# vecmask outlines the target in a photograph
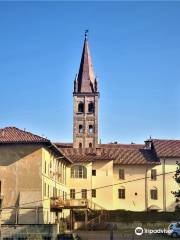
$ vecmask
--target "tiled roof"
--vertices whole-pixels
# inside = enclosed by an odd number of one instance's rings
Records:
[[[98,160],[110,160],[113,158],[103,149],[98,149],[101,151],[99,155],[96,149],[90,148],[85,148],[87,149],[81,148],[83,149],[77,148],[61,148],[61,152],[62,152],[64,156],[71,160],[73,162],[92,162]]]
[[[58,142],[54,143],[58,148],[73,148],[73,143],[63,143]]]
[[[125,149],[123,148],[130,149],[139,149],[144,148],[144,144],[122,144],[111,143],[107,144],[100,144],[98,145],[102,148],[121,148]]]
[[[17,128],[15,127],[5,127],[0,129],[0,144],[5,143],[50,143],[50,140],[47,139],[31,133]]]
[[[154,148],[155,151],[158,157],[180,157],[180,140],[167,140],[157,139],[153,139],[152,141]]]
[[[151,164],[158,163],[158,160],[156,156],[153,152],[153,151],[145,149],[129,149],[125,147],[117,148],[112,147],[114,148],[102,148],[94,149],[86,148],[88,149],[70,148],[61,148],[61,152],[68,158],[73,162],[90,162],[102,160],[113,160],[115,165],[116,164]]]
[[[153,152],[153,151],[145,149],[134,149],[121,148],[117,149],[112,149],[109,151],[113,151],[112,154],[115,160],[114,159],[114,164],[130,164],[135,165],[133,164],[138,164],[142,165],[159,163],[159,161],[157,157]]]
[[[133,149],[137,149],[144,148],[144,144],[119,144],[113,143],[109,143],[107,144],[99,144],[98,147],[103,148],[122,148]],[[57,142],[55,143],[54,143],[57,147],[62,148],[73,148],[73,143],[67,143]]]

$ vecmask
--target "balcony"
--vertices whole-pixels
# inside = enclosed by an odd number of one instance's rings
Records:
[[[51,198],[50,204],[51,210],[55,210],[70,209],[83,209],[88,208],[88,200],[86,199],[69,199],[63,200],[62,198],[58,198],[59,197],[55,198]]]

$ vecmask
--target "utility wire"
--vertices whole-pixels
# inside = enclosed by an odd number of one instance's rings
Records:
[[[116,183],[102,186],[94,188],[88,189],[87,188],[87,192],[92,191],[92,189],[95,190],[103,189],[106,188],[119,185],[123,185],[124,184],[138,181],[151,178],[150,176],[148,177],[146,177],[138,178],[126,181]],[[5,207],[7,208],[3,208],[1,209],[14,208],[20,208],[22,206],[30,204],[42,202],[50,199],[42,199],[40,200],[33,201],[31,202],[27,202],[23,204],[16,206],[18,205],[13,205]],[[174,173],[177,171],[172,171],[170,172],[158,174],[155,176],[160,176],[169,174]],[[61,195],[57,197],[54,198],[60,198],[64,196]],[[82,193],[82,191],[78,191],[80,192],[76,192],[75,194]],[[68,196],[70,196],[70,194],[65,195]]]

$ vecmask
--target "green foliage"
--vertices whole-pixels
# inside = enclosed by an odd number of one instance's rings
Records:
[[[176,172],[174,176],[175,181],[179,184],[180,184],[180,162],[176,162],[177,166]],[[180,189],[179,189],[176,191],[172,192],[172,193],[176,198],[180,198]]]

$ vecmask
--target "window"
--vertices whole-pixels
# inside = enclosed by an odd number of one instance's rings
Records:
[[[71,169],[71,178],[87,178],[87,171],[86,167],[79,165],[74,165],[76,166],[72,166]]]
[[[157,173],[156,169],[152,169],[151,172],[151,180],[156,180],[157,178]]]
[[[82,189],[81,193],[82,191],[82,199],[87,199],[87,189]]]
[[[79,125],[79,133],[83,133],[83,126],[81,125]]]
[[[82,148],[82,143],[79,143],[79,148]]]
[[[92,176],[96,176],[96,170],[92,170]]]
[[[156,200],[158,199],[158,195],[157,190],[156,188],[150,190],[151,199]]]
[[[84,111],[84,103],[82,102],[81,101],[78,105],[78,111],[79,113],[83,113]]]
[[[92,189],[92,197],[95,198],[96,198],[96,189]]]
[[[124,169],[119,169],[119,179],[124,180],[125,178],[125,176]]]
[[[118,198],[121,199],[125,199],[125,188],[120,188],[122,189],[118,189]]]
[[[89,133],[92,134],[93,132],[93,125],[89,125]]]
[[[89,143],[89,148],[92,148],[92,143]]]
[[[89,113],[93,113],[94,111],[94,103],[92,102],[91,101],[88,105],[88,111]]]
[[[70,189],[70,197],[71,199],[75,199],[75,189]]]

